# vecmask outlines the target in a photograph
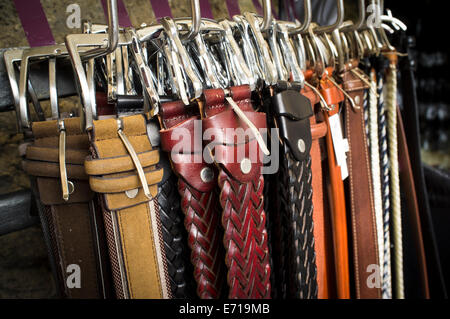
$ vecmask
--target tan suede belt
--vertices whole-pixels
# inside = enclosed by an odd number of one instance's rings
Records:
[[[35,140],[26,149],[26,159],[23,164],[25,171],[33,177],[39,197],[39,202],[42,225],[44,232],[48,238],[48,248],[55,265],[58,285],[61,290],[61,296],[69,298],[106,298],[110,296],[110,274],[106,255],[106,247],[103,234],[101,214],[88,183],[83,164],[89,148],[88,136],[80,131],[80,123],[79,118],[70,118],[65,120],[66,146],[65,158],[68,180],[73,183],[73,191],[66,202],[63,198],[60,177],[59,150],[59,139],[60,134],[57,121],[34,122],[32,128]]]
[[[92,190],[100,194],[109,253],[115,290],[117,298],[171,298],[171,292],[169,283],[157,201],[155,199],[158,189],[157,184],[162,180],[163,170],[157,167],[159,156],[158,150],[153,150],[146,129],[146,118],[142,115],[133,115],[119,119],[108,119],[94,121],[93,129],[90,133],[92,155],[85,160],[85,167]],[[148,184],[149,194],[145,194],[145,189]],[[142,167],[142,175],[139,171],[138,166]],[[142,182],[145,175],[146,185]],[[132,152],[137,155],[134,160]]]
[[[352,225],[353,259],[356,294],[356,298],[381,298],[381,291],[380,286],[375,283],[380,282],[381,278],[371,278],[380,274],[375,271],[374,265],[379,267],[378,252],[378,246],[376,228],[374,203],[368,149],[364,125],[363,103],[364,95],[364,91],[369,87],[350,69],[357,69],[358,61],[351,61],[348,65],[348,69],[343,74],[343,87],[355,103],[354,107],[350,104],[348,99],[346,99],[345,108],[345,130],[350,146],[350,150],[348,158],[349,174],[349,182],[350,206]]]

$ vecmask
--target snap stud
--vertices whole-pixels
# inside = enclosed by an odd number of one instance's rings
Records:
[[[134,189],[125,191],[126,196],[131,199],[135,198],[137,196],[138,192],[138,188],[136,188]]]
[[[240,165],[240,168],[243,174],[248,174],[250,172],[251,168],[251,163],[250,159],[246,158],[245,158],[241,161]]]
[[[205,183],[211,182],[212,181],[214,177],[214,173],[212,169],[209,167],[205,167],[201,170],[200,174],[201,180]]]
[[[304,153],[306,149],[306,147],[305,143],[303,139],[299,139],[298,142],[297,146],[298,146],[299,151],[302,153]]]

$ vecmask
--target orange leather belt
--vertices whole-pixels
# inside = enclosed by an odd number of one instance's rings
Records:
[[[352,60],[342,75],[343,81],[343,88],[354,101],[354,107],[346,98],[345,109],[345,129],[350,148],[348,157],[349,177],[348,185],[352,226],[353,256],[356,298],[381,298],[381,288],[377,283],[381,283],[381,278],[375,278],[381,275],[374,267],[379,266],[377,237],[375,219],[375,212],[368,150],[364,124],[363,103],[364,91],[368,86],[350,70],[357,68],[359,62]]]
[[[155,198],[157,194],[157,184],[161,181],[163,174],[162,169],[157,167],[159,159],[159,151],[152,148],[146,129],[146,120],[143,115],[135,115],[116,119],[109,119],[94,121],[93,128],[90,132],[91,147],[92,155],[85,160],[85,168],[92,190],[100,194],[115,290],[117,298],[171,298],[171,292],[165,260],[165,253],[157,202]],[[147,186],[150,194],[145,194]],[[139,165],[143,171],[138,170]]]
[[[35,141],[26,148],[26,159],[23,164],[26,172],[32,176],[36,186],[39,200],[39,211],[50,254],[55,265],[58,285],[62,296],[68,298],[105,298],[110,297],[111,293],[110,273],[107,261],[106,248],[103,231],[101,213],[88,183],[88,177],[85,173],[83,163],[89,151],[89,143],[87,134],[80,132],[80,118],[70,118],[65,120],[65,160],[67,176],[73,187],[67,201],[63,199],[60,177],[59,149],[60,143],[60,134],[57,121],[33,122],[32,129]]]
[[[335,107],[330,111],[323,111],[325,121],[327,125],[328,134],[326,136],[326,145],[328,161],[328,173],[327,186],[331,215],[331,226],[333,235],[333,239],[337,293],[338,299],[350,299],[349,268],[348,241],[345,196],[342,178],[341,169],[337,162],[332,138],[329,118],[339,113],[339,105],[344,99],[342,92],[326,78],[320,81],[320,92],[327,103],[329,107]]]

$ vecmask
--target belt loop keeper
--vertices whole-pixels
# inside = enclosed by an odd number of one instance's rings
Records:
[[[63,199],[68,202],[70,196],[74,191],[74,184],[68,180],[67,176],[66,161],[66,150],[65,152],[66,144],[66,131],[64,121],[63,119],[58,120],[59,140],[59,159],[60,177],[62,189]]]
[[[132,145],[126,136],[123,131],[123,122],[121,118],[117,118],[118,134],[124,145],[130,155],[133,162],[136,168],[140,181],[142,185],[145,196],[150,200],[154,199],[153,198],[150,192],[143,168],[135,151]]]

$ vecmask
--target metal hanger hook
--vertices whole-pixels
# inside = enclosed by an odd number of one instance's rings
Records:
[[[200,30],[201,24],[201,16],[200,5],[199,0],[191,0],[191,8],[192,24],[190,29],[188,33],[183,35],[180,35],[180,40],[184,42],[193,40],[196,37]]]

